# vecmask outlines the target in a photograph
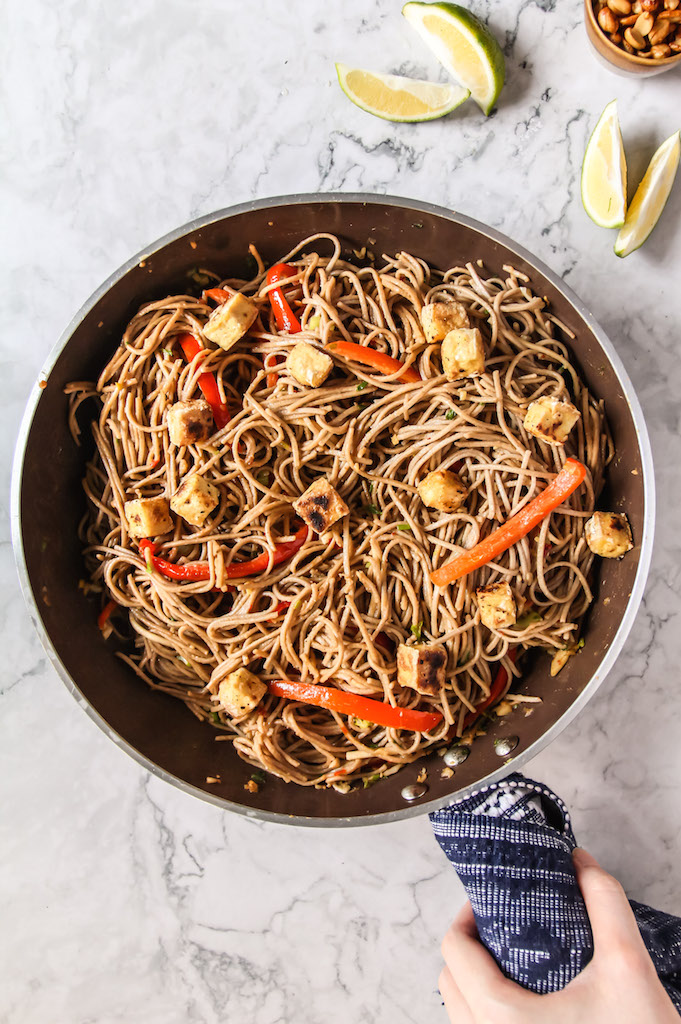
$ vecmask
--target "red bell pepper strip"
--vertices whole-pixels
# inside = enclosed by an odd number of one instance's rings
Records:
[[[273,610],[273,619],[268,621],[273,621],[281,613],[286,610],[290,607],[290,602],[284,601],[280,601]]]
[[[327,347],[330,351],[349,359],[369,366],[385,374],[393,374],[402,367],[404,372],[400,375],[405,383],[415,383],[421,381],[421,375],[412,367],[405,368],[404,363],[383,352],[352,342],[339,341],[331,343]]]
[[[97,619],[98,629],[103,630],[107,622],[114,610],[118,607],[117,602],[109,600],[100,613]]]
[[[507,684],[509,676],[506,667],[502,664],[498,669],[488,696],[480,705],[476,706],[475,711],[471,711],[465,716],[462,727],[467,728],[474,723],[479,716],[486,710],[498,702]],[[518,652],[517,648],[513,648],[508,651],[508,656],[513,663],[515,663]]]
[[[563,468],[543,492],[474,547],[459,553],[452,560],[431,573],[430,578],[435,585],[442,587],[455,581],[492,561],[526,535],[570,496],[584,481],[586,474],[586,467],[576,459],[568,458]]]
[[[268,683],[269,694],[320,707],[343,714],[355,716],[387,727],[418,732],[426,732],[436,727],[443,718],[440,712],[428,712],[393,706],[384,702],[342,690],[298,681],[279,680]]]
[[[210,404],[215,424],[218,430],[222,429],[231,418],[227,407],[221,400],[217,383],[213,373],[205,372],[198,376],[198,385],[206,400]],[[181,335],[178,339],[183,350],[187,362],[191,363],[199,354],[207,352],[191,334],[186,333]]]
[[[308,536],[308,527],[304,524],[297,532],[293,540],[276,544],[274,552],[265,552],[253,559],[231,564],[225,568],[225,575],[230,579],[259,574],[267,570],[271,564],[275,566],[287,560],[304,544]],[[179,565],[155,555],[156,544],[144,537],[139,544],[139,548],[148,564],[167,579],[183,581],[204,581],[210,579],[210,565],[204,561]]]
[[[275,566],[287,560],[302,547],[309,537],[309,530],[307,525],[302,525],[296,533],[293,540],[275,544],[275,552],[265,552],[253,559],[238,563],[232,563],[225,567],[225,575],[229,578],[240,578],[247,575],[255,575],[268,570],[270,563]]]
[[[284,296],[281,288],[272,288],[268,293],[268,295],[279,331],[294,334],[301,332],[302,326]],[[270,285],[275,284],[283,279],[293,277],[297,272],[296,268],[284,263],[279,263],[272,266],[268,271],[266,277],[266,283]],[[267,377],[267,387],[273,387],[277,385],[278,374],[271,371]]]
[[[302,329],[302,325],[291,309],[291,308],[284,296],[281,288],[276,287],[269,290],[268,295],[279,331],[291,334],[300,333]],[[276,284],[283,279],[293,277],[298,273],[296,268],[284,263],[279,263],[272,266],[268,271],[266,277],[267,286]]]

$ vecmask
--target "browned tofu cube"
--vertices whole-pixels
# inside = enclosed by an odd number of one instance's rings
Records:
[[[467,493],[467,488],[456,473],[446,470],[436,470],[429,473],[417,486],[418,493],[421,499],[426,506],[445,512],[454,512],[464,504]]]
[[[454,329],[469,328],[470,322],[465,307],[459,302],[452,300],[435,302],[424,305],[420,314],[422,326],[428,343],[441,343],[448,333]]]
[[[286,360],[286,367],[289,372],[299,384],[315,388],[320,386],[329,376],[333,368],[333,361],[329,355],[306,343],[297,343],[289,353]]]
[[[169,408],[167,415],[167,424],[171,442],[179,447],[187,445],[205,443],[214,433],[213,417],[211,407],[208,402],[202,399],[176,403]]]
[[[195,473],[184,478],[179,487],[171,499],[170,506],[173,511],[187,522],[200,528],[208,516],[219,504],[220,494],[218,487]]]
[[[442,343],[441,352],[444,373],[450,382],[470,376],[484,373],[485,365],[485,353],[480,331],[476,328],[462,328],[452,330],[446,335]]]
[[[316,532],[321,534],[350,512],[348,507],[338,493],[325,478],[321,476],[293,503],[293,507],[302,520]]]
[[[414,645],[400,644],[397,651],[397,681],[399,685],[414,689],[420,693],[435,696],[439,693],[445,681],[445,671],[447,657],[445,647],[439,644],[425,645]]]
[[[267,691],[267,686],[257,677],[244,668],[240,668],[230,674],[218,684],[217,696],[213,698],[222,710],[235,718],[241,717],[253,711],[260,702]]]
[[[517,618],[516,604],[510,585],[506,582],[497,582],[476,590],[476,596],[480,612],[480,617],[483,624],[491,629],[496,630],[508,627],[514,624]]]
[[[596,511],[585,525],[585,537],[588,547],[597,555],[608,558],[621,558],[625,553],[633,548],[632,535],[627,518],[624,514]]]
[[[124,512],[129,534],[134,538],[146,538],[165,534],[173,529],[173,522],[170,512],[168,502],[164,496],[144,499],[137,499],[125,502]]]
[[[529,404],[524,420],[524,426],[527,432],[550,444],[563,445],[567,439],[570,431],[580,418],[580,412],[572,403],[549,396],[543,396]]]
[[[237,291],[225,302],[214,310],[202,331],[206,337],[224,350],[228,350],[236,344],[248,330],[256,318],[258,310],[256,305]]]

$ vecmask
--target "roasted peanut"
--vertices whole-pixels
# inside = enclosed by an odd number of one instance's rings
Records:
[[[655,19],[651,13],[645,12],[638,16],[634,26],[634,27],[641,35],[643,37],[647,36],[653,27]]]
[[[610,41],[617,46],[621,46],[623,39],[622,35],[619,33],[613,33],[610,37]]]
[[[674,38],[669,44],[670,47],[673,53],[681,53],[681,37],[677,34]]]
[[[680,0],[664,0],[664,8],[668,10],[676,10],[679,6]]]
[[[668,10],[666,11],[662,11],[658,16],[658,20],[667,20],[672,23],[675,24],[681,23],[681,10]]]
[[[659,10],[660,6],[660,0],[641,0],[641,4],[644,12],[649,12],[653,13]]]
[[[646,44],[642,35],[638,32],[634,26],[626,28],[624,35],[624,40],[629,43],[630,46],[637,51],[643,50]]]
[[[607,0],[607,4],[611,11],[619,15],[625,16],[630,14],[632,6],[630,0]]]
[[[622,48],[627,52],[633,55],[637,54],[637,51],[628,43],[626,39],[623,39]]]
[[[640,0],[635,0],[632,4],[632,13],[639,15],[642,11],[642,6]]]
[[[617,32],[619,25],[618,20],[613,13],[610,7],[606,6],[600,10],[597,17],[598,23],[600,27],[605,33],[610,34]]]
[[[633,14],[629,15],[620,19],[620,27],[625,28],[634,25],[639,15]]]
[[[665,43],[661,43],[656,45],[652,46],[650,53],[654,59],[663,59],[672,55],[672,51],[671,46]]]
[[[662,43],[673,30],[673,26],[671,22],[664,20],[660,21],[658,18],[648,35],[649,43],[653,46]]]

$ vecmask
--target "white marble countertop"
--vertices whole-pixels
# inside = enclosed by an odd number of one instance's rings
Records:
[[[588,221],[579,197],[579,170],[586,140],[606,102],[617,95],[632,179],[638,179],[655,146],[680,126],[681,70],[640,82],[618,77],[597,63],[586,42],[580,0],[471,0],[506,46],[508,81],[495,116],[486,121],[471,103],[440,122],[393,126],[351,106],[336,84],[333,60],[425,77],[445,77],[391,0],[232,4],[178,0],[115,5],[29,0],[7,6],[0,64],[4,96],[2,163],[4,326],[0,340],[3,378],[0,619],[4,654],[0,676],[0,1019],[8,1024],[241,1022],[252,1024],[437,1024],[445,1019],[436,987],[441,936],[463,899],[461,887],[432,838],[427,819],[342,831],[302,830],[244,820],[189,797],[152,777],[112,744],[79,709],[46,661],[18,591],[9,539],[7,494],[13,441],[26,397],[43,359],[77,308],[107,275],[143,245],[190,218],[255,197],[318,190],[388,192],[454,207],[511,235],[567,279],[609,333],[638,389],[650,429],[657,463],[659,502],[656,551],[643,605],[619,662],[587,710],[526,770],[559,790],[572,809],[578,839],[623,881],[632,896],[680,914],[681,622],[679,275],[681,268],[681,181],[677,183],[663,220],[643,250],[620,262],[612,252],[614,236]]]

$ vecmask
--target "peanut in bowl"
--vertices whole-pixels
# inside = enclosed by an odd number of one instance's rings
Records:
[[[681,59],[681,0],[585,0],[585,21],[588,38],[599,56],[614,70],[643,77],[658,74],[677,65]]]

